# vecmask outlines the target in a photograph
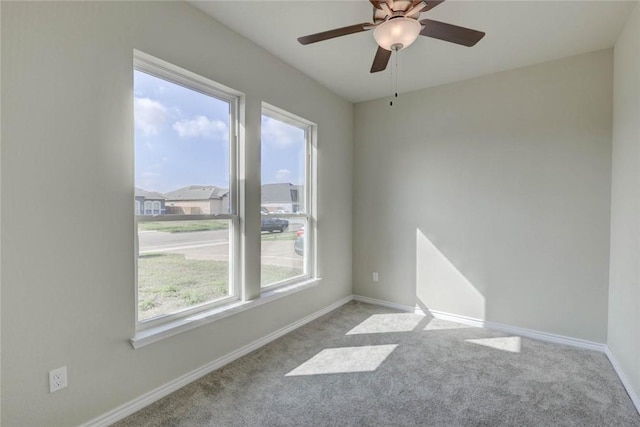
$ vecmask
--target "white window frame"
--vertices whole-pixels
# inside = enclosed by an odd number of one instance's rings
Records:
[[[317,232],[316,211],[317,207],[316,188],[317,184],[316,165],[316,155],[317,125],[312,122],[277,107],[263,102],[262,107],[262,116],[277,120],[298,128],[305,131],[305,172],[303,213],[263,213],[265,217],[289,219],[294,218],[302,218],[306,220],[305,231],[304,264],[304,271],[302,275],[269,284],[261,287],[262,294],[278,288],[283,287],[317,278],[317,269],[316,246]]]
[[[229,212],[225,214],[181,215],[135,215],[135,311],[136,331],[142,331],[185,318],[224,305],[233,303],[239,300],[241,296],[241,264],[239,204],[240,198],[238,156],[239,107],[242,94],[239,92],[201,76],[134,49],[134,69],[164,80],[221,100],[229,103],[230,107],[229,128],[230,135],[229,148]],[[229,220],[229,263],[230,296],[196,305],[180,311],[140,321],[138,317],[138,285],[137,281],[138,273],[138,222],[151,221],[210,220]]]

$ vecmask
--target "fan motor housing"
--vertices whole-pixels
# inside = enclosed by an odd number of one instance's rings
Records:
[[[387,3],[394,13],[394,16],[404,16],[404,12],[410,9],[414,2],[409,0],[387,0]],[[375,7],[373,7],[373,22],[378,23],[382,22],[389,18],[387,12],[383,9],[378,9]],[[406,16],[407,17],[413,18],[417,19],[421,13],[419,11]]]

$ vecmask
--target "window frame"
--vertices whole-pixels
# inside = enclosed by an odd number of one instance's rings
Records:
[[[134,235],[135,297],[135,318],[136,332],[152,328],[238,301],[242,296],[241,254],[241,233],[239,207],[241,198],[239,180],[239,137],[240,103],[243,95],[239,92],[199,75],[134,49],[133,69],[163,80],[220,100],[229,103],[229,179],[228,214],[174,215],[153,214],[149,215],[134,215],[135,229]],[[143,320],[139,320],[138,265],[139,244],[138,239],[138,222],[157,221],[180,221],[183,220],[229,220],[229,226],[229,296],[195,305],[173,313],[166,314]],[[142,213],[146,213],[143,207]]]
[[[317,203],[316,194],[317,179],[316,170],[316,152],[317,124],[284,110],[264,102],[262,106],[261,118],[265,116],[273,120],[277,120],[303,130],[305,139],[305,157],[304,162],[305,168],[303,213],[298,212],[292,213],[264,213],[265,217],[286,219],[295,218],[303,218],[306,222],[305,228],[304,265],[303,274],[298,276],[261,286],[261,293],[307,281],[317,278],[316,242],[317,238],[316,207]],[[262,137],[259,144],[262,150]],[[262,168],[262,155],[261,157],[261,170]],[[262,190],[262,181],[260,187]]]

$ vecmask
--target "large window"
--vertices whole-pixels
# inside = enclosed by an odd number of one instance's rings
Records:
[[[265,103],[262,108],[260,146],[254,144],[256,134],[246,137],[247,128],[240,116],[242,94],[187,71],[137,51],[134,60],[135,188],[133,206],[136,225],[135,244],[136,266],[136,336],[132,341],[135,347],[151,342],[175,328],[182,329],[245,309],[257,303],[314,285],[317,270],[315,252],[316,233],[315,210],[315,124]],[[252,171],[261,169],[261,200],[246,198],[244,188],[258,186]],[[259,208],[261,212],[261,233],[246,233],[248,221],[252,224]],[[261,263],[254,262],[259,247]]]
[[[238,274],[239,263],[233,253],[239,241],[236,147],[238,98],[235,94],[206,79],[144,55],[137,55],[134,66],[135,160],[135,206],[137,229],[137,321],[142,328],[236,299],[240,293]]]
[[[261,133],[261,172],[262,176],[261,201],[261,287],[267,287],[283,285],[313,276],[312,271],[314,228],[312,221],[313,198],[312,149],[313,125],[305,120],[271,106],[263,105]]]

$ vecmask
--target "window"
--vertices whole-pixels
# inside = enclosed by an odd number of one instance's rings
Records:
[[[233,254],[239,244],[238,195],[236,157],[238,94],[204,78],[146,55],[137,53],[134,63],[135,182],[136,197],[144,197],[141,213],[140,201],[136,201],[137,241],[136,289],[138,327],[142,329],[237,299],[240,293],[239,262]]]
[[[271,106],[263,105],[261,136],[261,171],[262,175],[261,198],[261,284],[262,288],[282,285],[312,277],[314,240],[313,207],[312,141],[314,124]]]
[[[240,129],[239,112],[242,94],[148,55],[135,51],[133,83],[135,138],[135,238],[136,334],[131,343],[136,348],[173,334],[318,284],[315,256],[315,143],[316,125],[277,108],[263,104],[260,146],[244,146],[240,156],[238,133]],[[254,171],[261,166],[261,235],[243,232],[244,212],[256,213],[257,199],[242,200],[239,172]],[[258,252],[258,244],[261,249],[261,262],[246,262]],[[261,149],[261,164],[258,163],[257,149]]]

